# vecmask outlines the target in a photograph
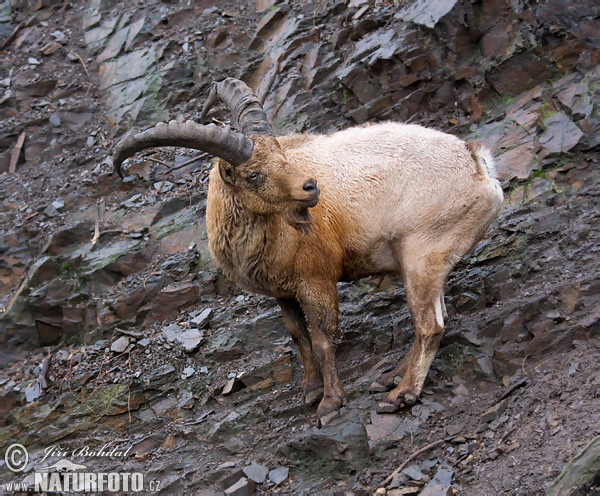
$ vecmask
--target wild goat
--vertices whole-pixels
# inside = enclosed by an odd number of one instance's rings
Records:
[[[159,124],[143,133],[126,135],[115,149],[114,167],[121,176],[121,163],[138,151],[155,146],[180,146],[203,150],[222,159],[210,172],[206,217],[210,253],[226,275],[247,290],[274,297],[281,307],[284,324],[297,346],[304,369],[303,390],[306,403],[312,403],[323,394],[317,412],[321,425],[330,421],[345,403],[344,391],[335,366],[335,341],[338,336],[338,304],[336,283],[377,274],[397,274],[403,277],[408,307],[414,323],[416,339],[406,356],[394,370],[381,375],[371,386],[374,391],[388,391],[379,402],[379,411],[394,412],[417,401],[443,334],[445,316],[444,287],[452,267],[482,238],[501,205],[503,197],[490,154],[453,136],[419,126],[391,122],[353,127],[327,135],[299,134],[275,137],[259,100],[243,82],[230,78],[213,84],[202,112],[202,121],[219,99],[230,108],[242,134],[228,128],[180,121]]]

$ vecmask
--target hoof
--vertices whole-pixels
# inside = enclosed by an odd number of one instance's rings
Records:
[[[419,401],[418,397],[410,393],[406,393],[398,397],[396,401],[389,400],[384,397],[378,404],[376,410],[377,413],[395,413],[406,407],[409,407],[415,404]]]
[[[390,388],[389,388],[377,381],[373,381],[375,382],[372,382],[369,388],[369,391],[373,393],[381,392],[385,392],[389,391]]]
[[[322,387],[308,392],[305,396],[305,404],[312,404],[314,403],[322,397],[324,392],[324,388]]]

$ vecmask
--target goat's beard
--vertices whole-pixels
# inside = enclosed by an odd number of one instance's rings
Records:
[[[312,228],[311,223],[310,214],[307,207],[300,207],[296,206],[287,208],[284,213],[284,220],[291,226],[300,232],[305,233],[305,234],[311,231]]]

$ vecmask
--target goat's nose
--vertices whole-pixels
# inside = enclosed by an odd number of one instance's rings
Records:
[[[312,178],[309,179],[309,180],[305,182],[303,186],[303,190],[307,192],[312,192],[316,190],[317,190],[317,183],[316,179]]]

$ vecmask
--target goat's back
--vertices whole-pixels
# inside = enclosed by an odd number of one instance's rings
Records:
[[[340,226],[344,243],[358,252],[366,253],[391,240],[416,235],[430,242],[442,238],[472,238],[471,242],[476,242],[496,215],[503,195],[493,174],[493,163],[488,156],[484,161],[459,138],[426,127],[389,122],[350,128],[328,135],[295,135],[279,138],[289,161],[316,178],[321,190],[321,200],[315,209],[315,218],[323,218]]]

